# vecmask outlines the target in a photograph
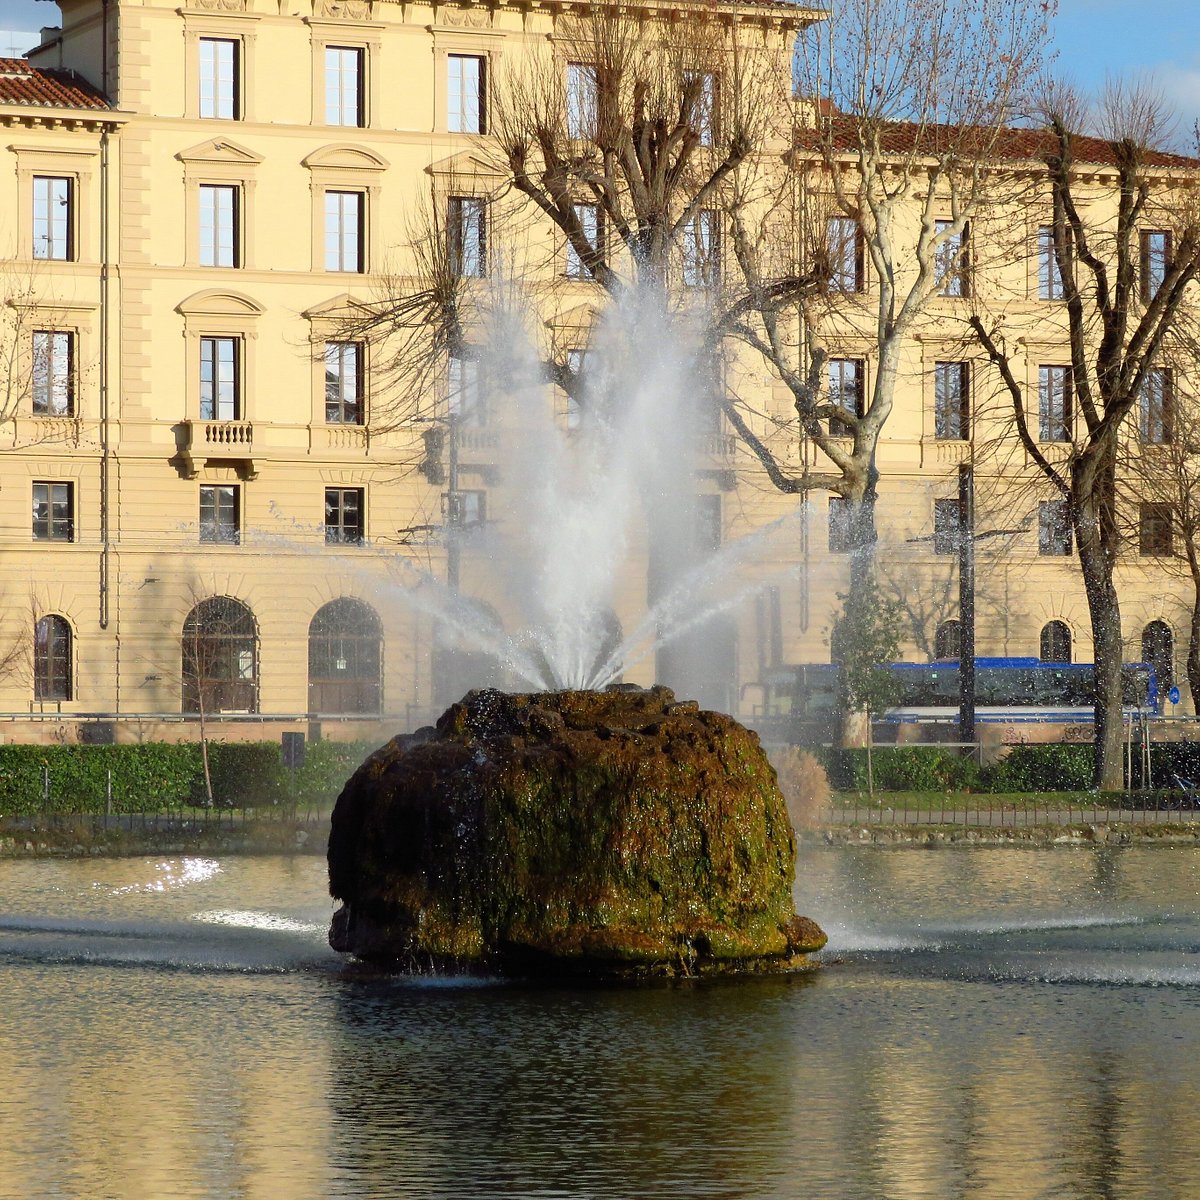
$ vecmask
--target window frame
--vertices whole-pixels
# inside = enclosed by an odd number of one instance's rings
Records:
[[[330,425],[361,427],[365,425],[365,409],[366,347],[364,342],[353,340],[346,341],[326,340],[323,353],[325,394],[324,423]],[[348,377],[352,380],[353,400],[346,399],[345,384]],[[348,350],[353,352],[353,363],[349,372],[344,368]],[[338,369],[331,373],[330,362],[337,362]],[[340,415],[332,419],[330,414],[336,409]],[[353,410],[353,419],[347,419],[347,413]]]
[[[826,383],[830,404],[849,413],[857,418],[861,418],[865,411],[865,360],[861,358],[831,358],[826,360]],[[830,416],[828,420],[828,429],[830,437],[852,437],[855,431],[838,417]],[[854,367],[855,381],[853,387],[854,409],[850,409],[842,402],[847,393],[845,382],[846,367]],[[834,381],[833,377],[836,366],[840,377],[835,399]]]
[[[938,295],[952,299],[966,299],[972,296],[971,277],[971,265],[970,222],[964,223],[960,232],[952,237],[940,237],[956,223],[950,219],[937,219],[935,223],[935,233],[939,238],[934,251],[935,287]]]
[[[70,623],[59,613],[50,613],[42,616],[35,622],[33,644],[33,679],[34,701],[38,703],[71,702],[74,698],[74,635]],[[40,632],[44,627],[47,631],[45,639]]]
[[[366,46],[329,42],[322,45],[324,125],[337,128],[366,128],[368,124],[368,90],[367,77],[369,57]],[[345,81],[347,77],[342,65],[347,61],[354,62],[354,69],[350,74],[353,84],[353,95],[347,104]],[[348,114],[354,119],[337,119]],[[332,87],[336,83],[341,86]]]
[[[597,254],[604,256],[606,247],[605,213],[602,206],[596,202],[576,201],[574,205],[576,215],[579,220],[584,236]],[[565,274],[566,278],[577,281],[590,281],[594,278],[592,272],[579,256],[571,241],[566,239],[566,259]],[[591,212],[590,220],[584,220],[582,215],[586,210]]]
[[[242,268],[243,262],[241,230],[242,226],[243,190],[240,184],[225,182],[203,182],[198,184],[198,238],[197,257],[198,265],[210,268]],[[229,199],[228,210],[224,211],[215,201],[226,193]]]
[[[241,545],[243,540],[242,485],[234,483],[206,483],[199,486],[199,543],[206,545],[219,545],[234,546]],[[224,503],[219,493],[230,492],[228,503]],[[206,508],[212,515],[205,521]],[[231,513],[232,520],[224,519]],[[211,494],[206,503],[206,493]]]
[[[1065,299],[1065,282],[1060,271],[1055,250],[1053,226],[1039,225],[1037,235],[1037,296],[1040,301],[1057,302]]]
[[[243,90],[244,84],[244,44],[242,38],[204,33],[197,37],[197,114],[201,119],[239,121],[245,119]],[[217,46],[228,46],[230,50],[229,78],[222,87],[220,64],[206,54],[206,47],[212,47],[214,52]],[[206,99],[206,85],[212,94]],[[217,111],[228,107],[228,112]]]
[[[1064,498],[1046,501],[1040,501],[1038,511],[1038,554],[1043,557],[1069,557],[1074,550],[1073,530],[1068,509],[1068,503]]]
[[[1138,439],[1145,445],[1171,445],[1174,439],[1174,422],[1175,400],[1173,368],[1168,367],[1155,367],[1147,370],[1138,393]],[[1154,395],[1149,385],[1156,380],[1160,387],[1159,395]]]
[[[843,214],[827,217],[825,251],[830,270],[829,287],[832,293],[844,295],[861,294],[865,289],[865,242],[859,222]],[[835,226],[842,227],[835,234]],[[845,228],[849,226],[849,237]]]
[[[1140,557],[1169,558],[1174,556],[1174,533],[1171,504],[1157,501],[1144,501],[1139,504],[1138,539],[1138,548]]]
[[[827,525],[827,539],[828,549],[831,554],[848,554],[852,552],[852,537],[850,503],[845,497],[835,495],[829,498]]]
[[[599,88],[598,68],[596,63],[579,60],[568,60],[565,65],[565,99],[564,112],[568,139],[575,141],[595,140],[598,126]]]
[[[367,242],[367,193],[364,189],[328,187],[323,189],[324,268],[327,273],[366,274]],[[353,213],[354,230],[347,229],[346,212]],[[351,260],[354,265],[345,265]]]
[[[697,290],[706,290],[716,288],[721,281],[722,230],[719,210],[712,208],[702,208],[696,210],[683,228],[680,244],[681,260],[681,281],[684,287]]]
[[[1075,425],[1073,371],[1070,366],[1061,364],[1038,364],[1038,441],[1045,444],[1061,444],[1073,442]],[[1055,397],[1056,377],[1061,383],[1061,410],[1056,412],[1051,403]],[[1060,436],[1055,436],[1056,429]]]
[[[459,278],[488,278],[489,205],[486,197],[466,194],[451,194],[446,199],[446,225],[447,247],[450,269]],[[468,219],[470,214],[474,214],[473,220]]]
[[[243,390],[244,365],[243,360],[243,337],[231,334],[201,334],[199,338],[199,365],[198,376],[199,420],[220,423],[246,420]],[[220,389],[226,381],[229,385],[233,415],[221,415],[222,401]],[[230,367],[228,379],[221,379],[219,369],[227,360]],[[206,399],[205,367],[210,367],[212,376],[207,385],[209,394]],[[218,352],[227,343],[231,353],[226,361]]]
[[[1043,626],[1039,635],[1039,661],[1047,663],[1072,663],[1074,659],[1074,639],[1070,627],[1060,619],[1052,619]],[[1060,636],[1065,637],[1066,655],[1047,654],[1048,647],[1052,652],[1056,647],[1053,639]]]
[[[366,545],[366,489],[361,486],[344,487],[339,485],[325,486],[324,494],[325,545]],[[353,497],[353,503],[348,505],[346,497]],[[347,521],[347,514],[352,514],[353,521]],[[331,522],[331,513],[337,518]]]
[[[1139,294],[1143,302],[1149,303],[1161,287],[1170,268],[1173,245],[1172,231],[1163,229],[1144,229],[1139,231]],[[1161,249],[1155,249],[1154,245],[1156,239],[1162,239]]]
[[[72,479],[31,480],[32,516],[32,540],[36,542],[51,542],[72,545],[76,540],[76,500],[75,483]],[[39,489],[45,489],[44,511],[46,516],[39,518]],[[66,500],[57,499],[56,493],[60,491]],[[56,515],[64,506],[66,515]]]
[[[78,262],[77,211],[78,182],[75,176],[34,171],[31,178],[31,234],[32,258],[38,261],[55,262]],[[58,219],[53,212],[54,205],[60,205],[66,210]],[[62,198],[54,194],[59,190],[51,185],[61,185]]]
[[[969,441],[971,437],[971,373],[969,360],[939,360],[934,363],[934,427],[935,439],[941,441]]]
[[[446,53],[446,129],[451,133],[481,136],[488,133],[488,54],[455,49]],[[477,72],[472,89],[462,67],[467,61],[476,64]],[[455,70],[458,74],[456,92]]]
[[[961,524],[961,505],[958,497],[952,498],[936,498],[933,502],[933,532],[932,543],[933,553],[937,555],[957,555],[959,551]]]
[[[47,329],[34,329],[31,333],[30,403],[33,416],[74,418],[76,405],[77,337],[75,330]],[[59,339],[65,339],[65,354],[59,350]],[[56,394],[62,397],[62,407],[57,407],[55,403]],[[39,343],[42,339],[47,344],[39,349]],[[65,356],[65,365],[60,361]]]

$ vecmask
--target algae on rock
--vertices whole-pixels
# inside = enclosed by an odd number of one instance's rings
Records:
[[[758,738],[725,714],[706,712],[660,688],[509,695],[492,690],[472,692],[442,715],[436,727],[396,738],[370,757],[349,781],[335,806],[329,846],[330,890],[342,903],[329,936],[336,949],[409,968],[579,974],[601,977],[776,970],[796,968],[826,940],[818,926],[793,912],[795,844],[786,807]]]

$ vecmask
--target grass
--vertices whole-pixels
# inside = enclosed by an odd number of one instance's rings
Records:
[[[873,798],[864,791],[837,791],[831,794],[830,807],[846,809],[870,807],[932,812],[943,811],[1006,810],[1029,811],[1064,810],[1071,808],[1119,808],[1119,794],[1101,796],[1091,791],[1035,793],[894,792],[876,791]]]

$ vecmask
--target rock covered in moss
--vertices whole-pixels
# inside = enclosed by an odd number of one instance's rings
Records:
[[[703,711],[660,687],[649,690],[573,691],[527,695],[475,690],[445,712],[435,728],[395,738],[366,761],[348,782],[334,809],[329,846],[330,891],[342,903],[329,933],[334,949],[406,968],[612,977],[792,969],[826,941],[818,926],[794,913],[792,898],[795,846],[786,807],[758,738],[727,715]]]

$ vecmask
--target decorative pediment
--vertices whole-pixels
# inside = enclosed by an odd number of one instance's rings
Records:
[[[547,320],[545,324],[547,328],[573,332],[582,331],[590,331],[598,316],[598,310],[596,306],[589,304],[580,304]]]
[[[369,315],[371,310],[365,302],[346,292],[311,307],[302,312],[302,316],[309,321],[359,319]]]
[[[500,178],[501,174],[496,164],[488,159],[481,151],[463,151],[430,164],[425,170],[432,176],[458,177],[460,178],[485,176],[491,178]]]
[[[264,314],[265,309],[254,300],[239,293],[218,289],[210,289],[193,294],[176,306],[176,311],[185,316],[231,316],[243,318],[257,317]]]
[[[309,168],[333,169],[337,170],[380,171],[387,169],[390,165],[386,160],[365,147],[344,144],[325,146],[315,151],[302,160],[303,164]]]
[[[262,156],[251,151],[226,138],[216,138],[179,152],[175,156],[179,161],[187,163],[193,162],[235,164],[249,166],[263,162]]]

